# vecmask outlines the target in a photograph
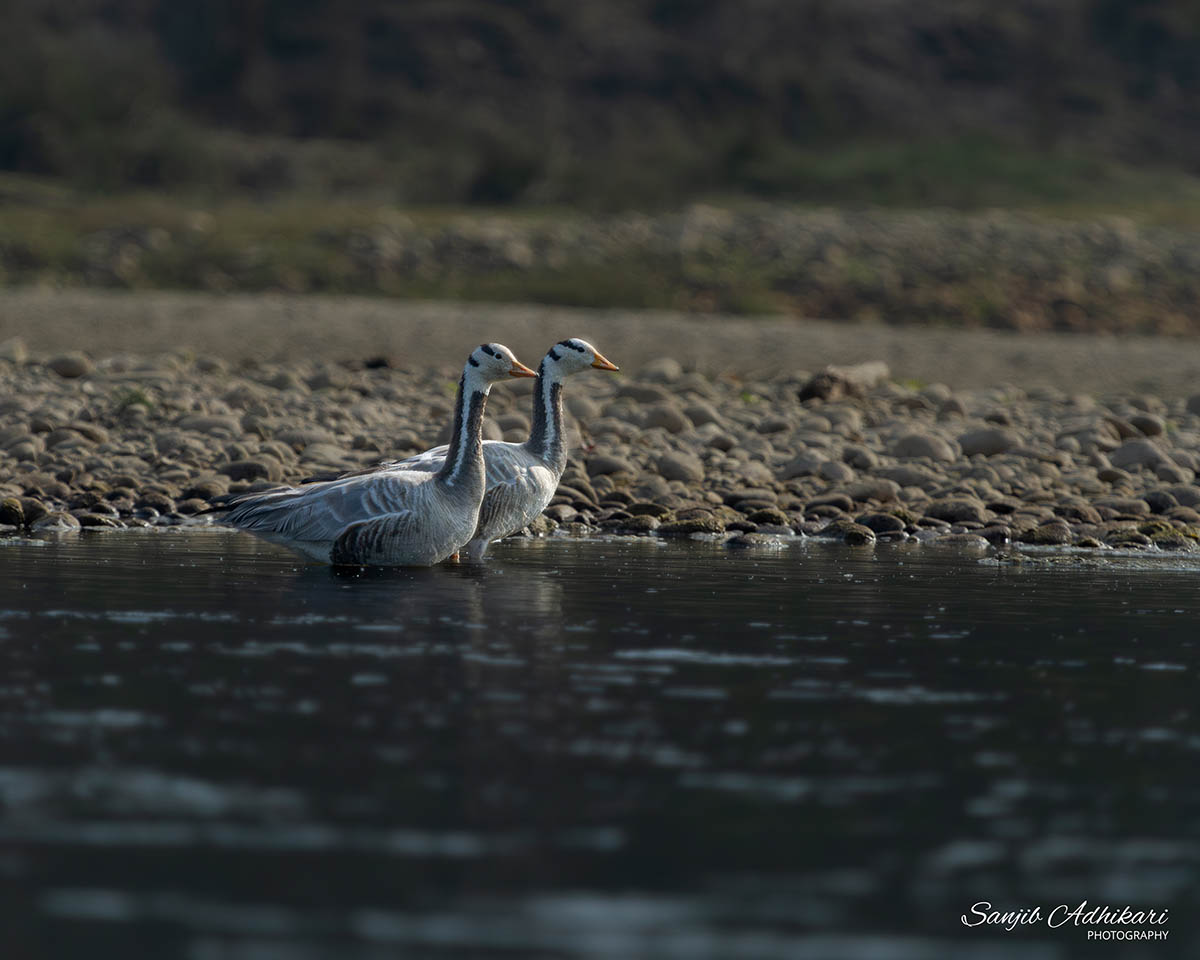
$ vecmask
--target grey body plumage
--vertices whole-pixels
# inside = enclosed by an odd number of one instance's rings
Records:
[[[459,384],[451,442],[437,471],[419,472],[390,466],[299,487],[267,491],[235,502],[224,519],[227,523],[317,560],[339,564],[395,565],[432,565],[450,556],[470,540],[477,526],[485,488],[484,465],[481,447],[482,417],[491,383],[508,376],[534,376],[504,346],[485,343],[471,354]]]
[[[585,341],[575,338],[554,345],[541,362],[535,386],[530,438],[522,443],[485,441],[482,446],[486,472],[486,486],[477,527],[465,549],[467,558],[477,560],[483,557],[490,543],[523,529],[539,516],[553,497],[567,462],[567,451],[563,427],[561,394],[563,377],[592,367],[613,370],[618,369]],[[443,445],[409,458],[384,465],[381,469],[431,473],[441,469],[449,448]]]

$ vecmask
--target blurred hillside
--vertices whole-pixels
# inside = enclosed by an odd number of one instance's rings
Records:
[[[698,195],[733,192],[803,199],[960,204],[1070,198],[1077,183],[1104,177],[1098,162],[1200,170],[1200,6],[1174,0],[607,0],[9,0],[0,41],[0,170],[58,178],[92,188],[347,192],[403,203],[570,203],[611,208],[673,204]]]
[[[0,284],[337,293],[816,316],[1032,330],[1200,333],[1200,4],[1168,0],[380,0],[9,0],[0,37]]]

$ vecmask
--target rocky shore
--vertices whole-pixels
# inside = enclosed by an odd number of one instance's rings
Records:
[[[855,546],[900,539],[989,550],[1011,544],[1190,551],[1200,544],[1200,397],[1069,394],[1054,388],[955,390],[940,384],[897,383],[883,364],[795,372],[764,379],[704,375],[665,355],[619,376],[584,375],[564,390],[573,454],[558,494],[532,531],[674,537],[721,536],[732,546],[763,544],[798,536],[832,538]],[[352,363],[231,361],[201,354],[28,357],[10,344],[0,363],[0,536],[212,521],[214,508],[229,494],[322,478],[418,451],[445,440],[457,371],[405,369],[383,356]],[[512,383],[492,391],[484,436],[520,441],[529,431],[529,385]]]

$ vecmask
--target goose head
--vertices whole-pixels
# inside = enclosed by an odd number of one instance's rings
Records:
[[[537,373],[521,363],[509,348],[499,343],[485,343],[476,348],[469,357],[467,363],[468,371],[480,380],[489,383],[500,381],[510,377],[536,377]]]
[[[544,363],[546,373],[555,377],[559,377],[583,371],[590,368],[612,371],[616,371],[620,368],[606,358],[588,342],[579,338],[570,338],[555,344],[546,355]]]

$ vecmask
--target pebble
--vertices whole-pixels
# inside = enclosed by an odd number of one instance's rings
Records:
[[[1107,532],[1102,541],[1112,547],[1127,548],[1142,548],[1151,546],[1152,542],[1149,537],[1133,529],[1118,529]]]
[[[981,537],[994,546],[1002,546],[1011,543],[1011,532],[1009,528],[1005,526],[989,526],[976,531],[977,535]]]
[[[1133,467],[1148,466],[1153,467],[1166,461],[1167,457],[1155,443],[1147,439],[1130,439],[1108,454],[1109,460],[1113,467],[1120,469],[1125,469]]]
[[[817,468],[816,475],[821,479],[828,482],[843,484],[853,480],[855,476],[855,471],[844,463],[832,461],[826,461]]]
[[[1069,544],[1073,538],[1070,525],[1062,520],[1055,520],[1032,528],[1024,532],[1019,538],[1022,542],[1040,545],[1060,545]]]
[[[854,508],[854,500],[850,497],[843,493],[835,492],[812,498],[805,505],[805,513],[810,513],[823,507],[830,507],[841,513],[850,513]]]
[[[635,474],[639,471],[627,460],[619,457],[605,454],[597,454],[588,459],[587,464],[588,477],[595,477],[604,475],[622,473]]]
[[[668,356],[660,356],[644,364],[639,372],[639,376],[643,381],[651,383],[673,384],[682,379],[684,375],[683,367],[676,358]]]
[[[905,522],[900,517],[890,514],[874,513],[862,515],[856,519],[858,523],[870,529],[877,534],[891,534],[903,532],[906,526]]]
[[[1118,514],[1138,516],[1148,515],[1150,511],[1149,505],[1145,500],[1125,497],[1106,497],[1093,500],[1093,506],[1099,508],[1103,507],[1111,509]]]
[[[858,524],[851,524],[842,529],[842,538],[847,545],[870,545],[875,543],[877,538],[874,532],[868,528]]]
[[[15,497],[6,497],[0,504],[0,524],[10,525],[16,527],[22,527],[26,525],[25,513],[21,501]]]
[[[1147,437],[1164,435],[1166,427],[1163,418],[1152,413],[1142,413],[1130,417],[1129,423]]]
[[[659,456],[657,460],[657,470],[662,477],[668,480],[676,480],[686,482],[701,482],[705,476],[704,466],[698,457],[683,453],[666,453]]]
[[[719,426],[724,422],[711,403],[703,401],[692,401],[684,407],[683,412],[696,427],[700,427],[710,423]]]
[[[931,541],[934,545],[949,546],[959,548],[988,548],[992,545],[988,539],[976,533],[960,532],[951,532],[937,537]]]
[[[46,363],[46,367],[64,379],[74,379],[86,376],[92,371],[93,367],[92,361],[81,352],[73,351],[50,358]]]
[[[1004,453],[1018,446],[1020,441],[1016,434],[1010,430],[1002,428],[983,428],[962,433],[957,439],[964,456],[981,455],[991,457]]]
[[[45,514],[30,524],[30,531],[35,534],[42,533],[53,533],[78,531],[81,527],[80,521],[74,516],[64,511],[55,511]]]
[[[657,529],[658,533],[663,536],[685,536],[700,533],[720,533],[724,531],[724,523],[714,515],[709,514],[661,523]]]
[[[942,438],[927,433],[909,433],[901,436],[891,443],[890,455],[900,458],[928,458],[936,461],[951,462],[956,459],[953,448]]]
[[[219,472],[229,477],[234,482],[265,479],[278,482],[281,478],[281,471],[278,463],[269,458],[253,459],[236,460],[218,467]]]
[[[747,516],[747,520],[757,525],[770,524],[787,527],[789,524],[789,520],[786,514],[781,510],[775,507],[769,507],[757,510]]]
[[[632,534],[645,534],[652,533],[660,527],[660,521],[656,516],[642,514],[629,516],[615,521],[614,532]]]
[[[809,449],[803,451],[783,466],[779,474],[779,479],[785,481],[815,474],[821,466],[829,461],[828,455],[818,450]]]
[[[670,403],[661,403],[650,406],[644,413],[642,424],[643,428],[651,428],[660,427],[673,434],[677,434],[692,428],[693,424],[680,410]]]
[[[950,497],[937,500],[930,503],[925,509],[924,514],[928,517],[952,523],[964,521],[972,521],[980,523],[986,522],[988,518],[985,506],[979,501],[973,498],[957,497]]]

